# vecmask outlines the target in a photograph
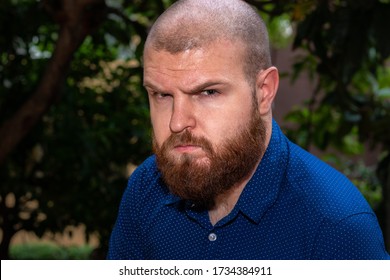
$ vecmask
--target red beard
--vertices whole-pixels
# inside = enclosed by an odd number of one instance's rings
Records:
[[[227,140],[223,144],[214,149],[212,143],[203,137],[197,137],[193,135],[187,130],[178,134],[173,134],[162,144],[161,149],[153,139],[153,149],[156,155],[158,169],[160,170],[163,180],[171,192],[183,199],[191,201],[201,208],[210,209],[215,205],[215,200],[216,196],[223,194],[242,181],[253,171],[265,150],[265,130],[264,125],[257,110],[253,110],[254,115],[247,125],[237,132],[235,136]],[[200,146],[207,156],[208,161],[200,160],[197,157],[187,153],[182,154],[179,159],[171,155],[170,151],[180,144]]]

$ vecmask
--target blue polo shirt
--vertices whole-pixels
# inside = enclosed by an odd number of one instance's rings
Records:
[[[232,212],[213,226],[210,222],[207,211],[200,211],[189,201],[184,201],[170,193],[162,181],[153,155],[140,165],[130,178],[120,206],[118,217],[111,236],[108,258],[113,259],[306,259],[386,259],[390,258],[385,249],[382,234],[375,215],[370,207],[354,185],[344,176],[329,166],[291,142],[283,135],[277,124],[273,122],[272,136],[268,147],[255,173],[246,186]]]

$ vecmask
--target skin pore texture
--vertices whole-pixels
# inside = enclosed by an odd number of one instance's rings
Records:
[[[232,31],[232,27],[240,29],[235,23],[231,24],[226,18],[233,15],[221,14],[219,5],[233,6],[231,12],[251,14],[253,10],[246,4],[242,7],[241,1],[189,1],[180,2],[158,21],[152,29],[145,46],[144,57],[144,85],[148,92],[153,130],[153,148],[156,154],[157,164],[163,179],[171,192],[185,199],[192,201],[200,208],[206,208],[209,212],[210,221],[213,225],[231,212],[244,188],[254,173],[270,140],[272,117],[271,107],[278,87],[278,70],[266,59],[257,63],[247,64],[253,55],[244,36],[231,38],[231,34],[239,34],[238,31]],[[221,16],[225,25],[217,25],[212,34],[206,34],[209,26],[214,24]],[[269,55],[268,46],[263,47],[267,50],[262,50],[257,58]],[[166,40],[176,31],[175,43],[170,43]],[[268,44],[268,39],[258,32],[257,36]],[[189,6],[192,17],[187,18]]]

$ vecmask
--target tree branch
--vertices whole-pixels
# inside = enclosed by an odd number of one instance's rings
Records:
[[[43,3],[45,8],[48,12],[60,26],[59,38],[56,44],[56,47],[44,73],[41,78],[40,82],[32,96],[21,106],[17,112],[2,124],[0,128],[0,167],[7,157],[17,146],[20,142],[31,130],[54,102],[59,98],[60,92],[60,88],[64,81],[73,55],[82,43],[88,34],[95,30],[105,17],[106,13],[106,8],[104,0],[84,0],[78,1],[74,0],[52,1],[47,0]]]
[[[145,26],[144,26],[137,21],[132,19],[128,17],[121,11],[115,8],[111,7],[107,7],[107,9],[106,9],[108,14],[113,14],[117,16],[123,20],[126,23],[132,26],[133,26],[137,33],[138,34],[144,39],[146,38],[147,34]]]

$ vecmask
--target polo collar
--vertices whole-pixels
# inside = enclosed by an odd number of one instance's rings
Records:
[[[165,200],[165,205],[170,205],[175,204],[181,201],[182,200],[181,198],[177,196],[172,194],[173,193],[167,193]],[[166,188],[168,188],[165,185],[163,186]]]
[[[238,201],[236,206],[243,214],[254,222],[259,223],[261,219],[266,212],[276,201],[286,169],[288,160],[288,145],[286,137],[282,133],[277,123],[273,119],[272,128],[272,133],[269,145],[254,174],[245,187]]]

